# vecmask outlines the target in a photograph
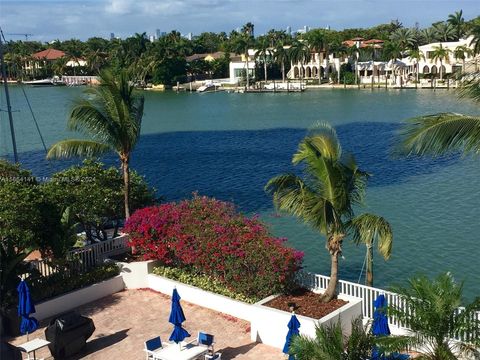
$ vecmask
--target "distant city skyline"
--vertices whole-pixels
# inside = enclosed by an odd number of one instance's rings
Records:
[[[158,30],[162,33],[176,30],[186,35],[190,33],[197,35],[202,32],[229,32],[248,22],[255,23],[255,35],[260,35],[273,28],[280,30],[311,28],[330,28],[336,30],[347,28],[369,27],[397,19],[406,26],[411,27],[417,23],[422,27],[427,27],[433,22],[445,20],[450,13],[462,9],[466,21],[480,15],[478,0],[456,1],[439,0],[419,1],[363,0],[335,1],[313,0],[300,2],[291,0],[154,0],[13,0],[2,0],[0,4],[2,19],[0,24],[5,34],[14,33],[26,33],[33,34],[29,39],[43,42],[59,39],[77,38],[83,40],[95,36],[110,38],[112,32],[119,37],[124,38],[133,34],[146,32],[148,35],[157,36]],[[10,40],[25,40],[22,36],[5,36]]]

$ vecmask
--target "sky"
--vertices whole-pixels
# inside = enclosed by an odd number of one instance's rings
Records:
[[[446,19],[449,14],[457,10],[463,9],[465,19],[470,19],[480,15],[480,0],[474,0],[303,0],[111,0],[0,0],[0,24],[5,34],[16,33],[27,33],[34,34],[29,39],[46,42],[56,39],[66,39],[75,38],[83,40],[95,36],[108,38],[112,32],[117,36],[124,38],[137,32],[141,33],[154,34],[156,28],[166,32],[177,30],[184,34],[189,33],[198,34],[205,31],[219,32],[224,31],[228,33],[248,22],[254,23],[256,35],[264,33],[272,28],[285,29],[289,25],[294,31],[306,25],[312,28],[323,28],[329,26],[333,29],[360,27],[367,27],[397,19],[406,26],[414,26],[417,22],[422,27],[428,26],[433,22]],[[6,35],[7,40],[24,39],[20,36]]]

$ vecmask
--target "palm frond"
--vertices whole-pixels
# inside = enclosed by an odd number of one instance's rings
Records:
[[[349,225],[353,232],[353,241],[356,245],[361,244],[372,245],[376,239],[378,251],[387,261],[391,254],[393,242],[393,233],[390,224],[383,217],[368,213],[364,213],[352,219]]]
[[[477,102],[480,102],[480,72],[476,72],[472,73],[465,74],[462,78],[462,84],[459,90],[460,97],[465,98],[469,98]]]
[[[403,126],[400,132],[401,143],[397,147],[396,152],[405,155],[431,155],[436,156],[454,151],[462,151],[464,154],[469,153],[480,154],[480,117],[476,116],[451,113],[440,113],[440,114],[418,117],[408,120],[407,124]]]
[[[58,142],[51,147],[47,154],[47,159],[55,159],[77,157],[92,157],[100,155],[105,153],[111,150],[109,146],[105,144],[89,140],[77,140],[66,140]]]

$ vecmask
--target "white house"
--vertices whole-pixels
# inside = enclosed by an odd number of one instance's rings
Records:
[[[234,84],[238,84],[241,80],[248,67],[249,77],[253,79],[255,75],[255,69],[256,63],[254,59],[255,54],[256,50],[252,49],[248,49],[248,59],[246,59],[244,55],[235,56],[231,57],[229,65],[229,73],[230,83]]]

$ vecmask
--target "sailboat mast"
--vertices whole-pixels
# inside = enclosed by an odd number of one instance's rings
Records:
[[[14,127],[13,123],[13,119],[9,93],[7,81],[6,71],[4,59],[3,46],[2,38],[3,34],[0,29],[0,52],[1,68],[1,72],[5,90],[6,101],[7,105],[7,109],[9,120],[12,142],[14,158],[15,163],[18,163],[18,156],[16,142]]]

